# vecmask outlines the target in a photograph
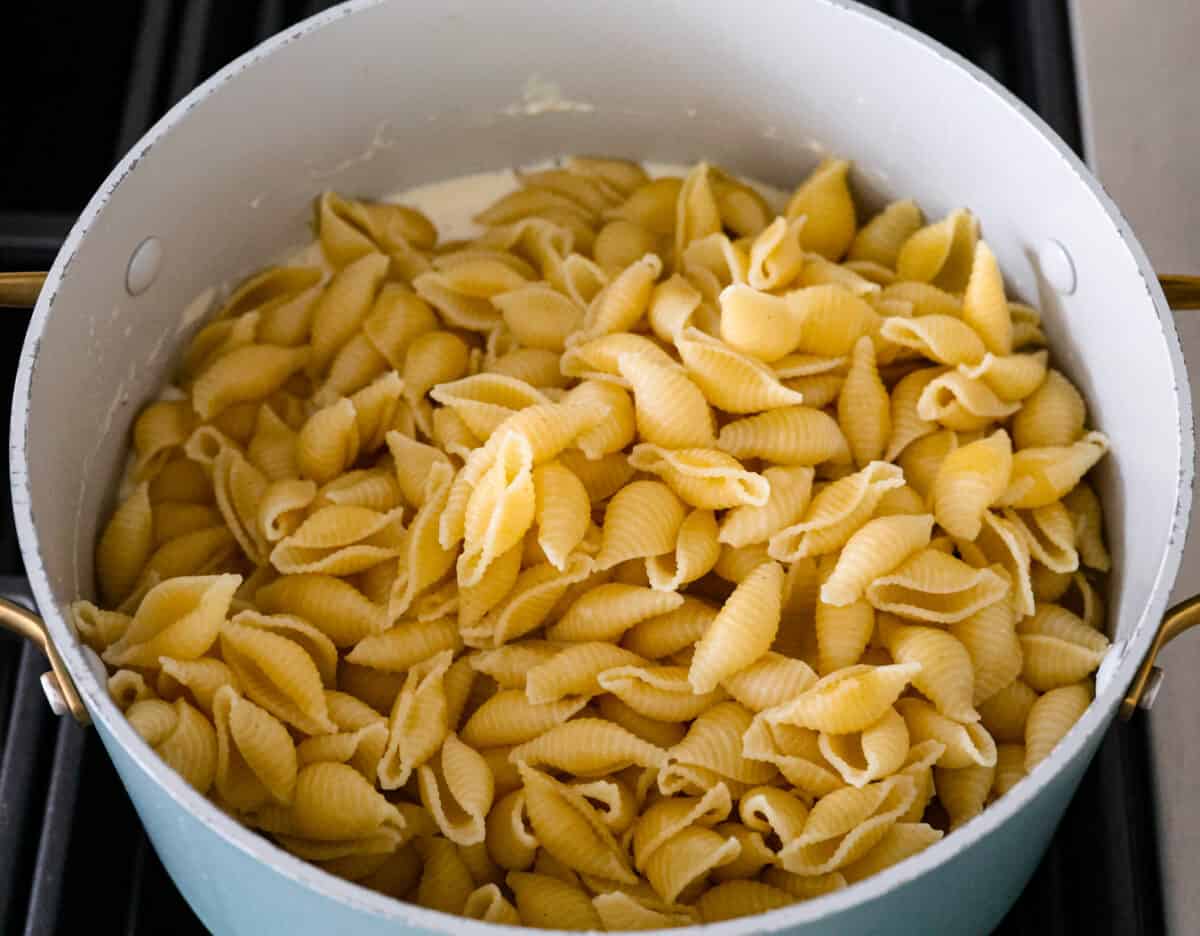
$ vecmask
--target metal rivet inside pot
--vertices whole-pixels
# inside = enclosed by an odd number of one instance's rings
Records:
[[[138,296],[151,286],[158,274],[163,256],[162,242],[154,235],[142,241],[134,250],[128,263],[126,275],[126,290],[132,296]]]
[[[1076,290],[1076,275],[1073,262],[1066,248],[1058,240],[1048,239],[1038,251],[1038,258],[1042,273],[1051,287],[1061,294],[1070,295]]]

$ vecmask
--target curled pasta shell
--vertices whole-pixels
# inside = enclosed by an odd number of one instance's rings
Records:
[[[1025,752],[1025,772],[1029,773],[1048,756],[1075,723],[1082,717],[1092,700],[1092,691],[1089,685],[1080,683],[1052,689],[1039,697],[1029,710],[1024,736]]]
[[[546,875],[510,870],[506,880],[515,897],[522,925],[546,928],[583,930],[598,930],[602,928],[602,922],[588,895],[582,888]]]
[[[979,715],[973,707],[975,677],[972,659],[965,646],[953,635],[939,628],[897,624],[883,630],[883,640],[893,658],[899,663],[915,662],[920,664],[920,671],[913,676],[913,685],[936,706],[940,713],[960,723],[979,721]]]
[[[846,439],[837,423],[823,411],[801,406],[787,406],[731,422],[721,429],[717,442],[717,447],[737,458],[758,458],[782,464],[815,465],[827,461],[849,461],[850,453]]]
[[[617,356],[617,365],[620,375],[629,382],[635,396],[635,409],[638,432],[643,440],[667,448],[702,448],[711,446],[714,440],[713,417],[707,401],[699,387],[683,373],[644,354],[624,352]]]
[[[853,240],[857,226],[854,202],[849,189],[847,178],[850,165],[846,160],[828,159],[823,161],[792,195],[786,207],[786,217],[790,220],[805,215],[806,221],[801,233],[803,247],[836,261],[846,252]]]
[[[783,569],[775,562],[763,562],[738,585],[697,644],[688,679],[697,693],[711,692],[725,678],[748,666],[769,650],[778,630],[782,609]]]
[[[867,586],[877,578],[893,570],[915,552],[929,544],[934,518],[928,514],[890,516],[868,521],[847,540],[830,575],[821,588],[821,602],[839,606],[850,604],[860,599]]]
[[[1074,614],[1058,605],[1048,604],[1039,606],[1033,616],[1022,619],[1017,626],[1023,657],[1022,680],[1037,691],[1046,691],[1082,681],[1098,667],[1109,647],[1109,642],[1102,633],[1088,626]]]
[[[473,749],[462,743],[452,731],[447,736],[437,757],[417,769],[421,799],[444,835],[460,846],[478,845],[485,840],[485,817],[492,807],[494,788],[492,773],[483,758]]]
[[[691,379],[698,385],[708,402],[725,412],[745,414],[804,403],[803,395],[783,385],[773,370],[761,361],[740,352],[694,328],[687,327],[675,339],[675,344]]]
[[[861,664],[838,670],[822,678],[803,693],[784,705],[765,711],[761,717],[773,724],[788,724],[831,734],[845,734],[861,731],[879,720],[896,701],[903,690],[920,670],[919,663],[899,663],[894,665],[876,666]]]
[[[754,718],[744,735],[743,756],[749,759],[762,761],[777,767],[787,781],[798,789],[812,796],[823,796],[846,784],[841,776],[825,758],[820,748],[818,731],[782,723],[774,723],[761,715]]]
[[[165,656],[180,659],[195,659],[204,655],[217,639],[241,577],[235,575],[172,577],[151,588],[142,600],[128,627],[101,655],[110,666],[157,666],[159,658]]]
[[[1055,368],[1047,372],[1043,381],[1025,400],[1020,412],[1014,417],[1012,427],[1014,440],[1019,449],[1040,448],[1071,445],[1083,435],[1086,416],[1086,406],[1082,397],[1069,379]]]
[[[918,318],[890,317],[883,322],[880,332],[882,338],[896,345],[913,350],[923,356],[947,365],[977,365],[988,351],[977,333],[960,319],[945,315],[928,315]]]
[[[216,692],[213,702],[213,717],[216,729],[217,746],[216,789],[224,801],[239,811],[252,811],[271,801],[286,805],[292,801],[298,770],[296,747],[285,726],[266,711],[242,697],[229,685]]]
[[[1081,479],[1108,451],[1109,441],[1101,432],[1090,432],[1076,443],[1060,447],[1024,448],[1014,453],[1011,479],[1007,489],[997,500],[1000,505],[1028,509],[1046,506],[1060,499],[1078,484]]]
[[[716,689],[701,693],[696,693],[688,681],[687,668],[680,666],[629,665],[610,668],[599,675],[600,687],[614,695],[635,712],[648,718],[666,722],[684,722],[695,718],[726,697],[724,692]]]
[[[957,431],[975,431],[1007,418],[1020,409],[1020,403],[1005,403],[985,383],[967,376],[960,370],[951,370],[936,376],[923,390],[917,404],[917,413],[923,419]]]
[[[386,624],[383,611],[349,583],[329,575],[304,574],[284,576],[259,589],[255,595],[255,602],[262,611],[269,614],[286,614],[301,616],[315,624],[339,647],[349,647],[368,635],[382,631]]]
[[[978,235],[978,221],[966,209],[957,209],[940,221],[928,225],[915,232],[904,242],[897,259],[897,271],[902,279],[931,283],[952,292],[962,291],[967,284],[973,262]]]
[[[626,729],[607,720],[594,718],[578,718],[559,724],[540,735],[514,747],[509,755],[509,761],[568,772],[579,777],[606,776],[632,766],[656,768],[664,762],[666,755],[662,749],[641,739]]]
[[[634,481],[621,489],[610,501],[605,512],[600,553],[596,556],[596,568],[602,569],[610,568],[625,560],[659,555],[673,551],[680,527],[685,518],[685,507],[670,488],[660,482]]]
[[[473,747],[480,748],[519,744],[533,739],[575,715],[586,704],[586,698],[569,697],[546,703],[533,703],[528,700],[524,691],[514,689],[497,692],[476,709],[460,732],[461,739]]]
[[[937,741],[944,746],[944,751],[936,762],[937,766],[956,769],[973,765],[994,766],[996,754],[995,741],[980,722],[962,724],[941,714],[928,702],[915,698],[905,698],[896,702],[896,708],[904,718],[914,745],[929,740]]]
[[[838,422],[847,440],[856,465],[861,467],[882,457],[892,434],[891,421],[891,403],[886,389],[878,373],[874,345],[869,337],[864,336],[857,340],[852,351],[850,365],[837,402]]]
[[[927,548],[915,554],[890,574],[875,579],[866,589],[866,598],[878,610],[891,612],[917,620],[946,623],[962,620],[1005,597],[1010,589],[1009,581],[989,568],[975,569],[960,560],[932,548]]]
[[[724,509],[743,505],[762,506],[769,496],[769,484],[761,475],[745,470],[735,457],[713,449],[666,449],[650,444],[635,445],[628,462],[633,468],[661,477],[682,500],[691,506],[708,510]]]
[[[891,203],[858,230],[849,248],[848,259],[852,261],[870,261],[891,269],[895,268],[900,250],[905,241],[921,227],[923,213],[913,200],[904,200]]]
[[[903,765],[909,750],[909,734],[903,718],[892,708],[888,708],[880,719],[860,732],[840,735],[822,733],[819,737],[819,748],[826,761],[833,766],[849,785],[861,788],[870,782],[883,779],[899,769]]]

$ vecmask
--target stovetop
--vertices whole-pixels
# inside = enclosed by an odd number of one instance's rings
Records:
[[[194,85],[249,46],[329,4],[288,0],[126,0],[103,5],[46,0],[4,10],[5,55],[0,57],[5,135],[0,140],[0,270],[46,269],[78,211],[115,162],[160,115]],[[205,932],[163,871],[95,734],[49,712],[37,682],[46,665],[36,650],[0,633],[0,932],[34,934],[114,933],[187,935]],[[1137,936],[1164,931],[1145,720],[1112,727],[1036,874],[998,932]],[[914,25],[975,61],[1022,97],[1076,149],[1081,141],[1065,0],[875,0],[871,5]],[[0,310],[0,412],[7,413],[28,311]],[[0,595],[20,592],[22,569],[6,486],[0,497]],[[7,420],[2,420],[0,434],[7,442]]]

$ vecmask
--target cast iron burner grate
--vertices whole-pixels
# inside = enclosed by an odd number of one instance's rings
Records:
[[[211,72],[256,42],[327,5],[319,0],[126,0],[112,5],[46,1],[5,10],[6,34],[21,40],[7,45],[0,67],[9,71],[0,167],[0,270],[45,269],[84,202],[118,158],[165,109]],[[204,933],[160,865],[94,733],[50,714],[37,682],[46,664],[37,651],[0,633],[0,932],[32,934],[115,933]],[[1037,872],[999,933],[1155,935],[1163,930],[1161,889],[1154,838],[1145,717],[1112,728]],[[1080,139],[1065,0],[874,0],[873,5],[927,32],[979,64],[1020,95],[1076,149]],[[0,413],[7,414],[28,311],[0,312]],[[0,578],[0,594],[20,591],[22,571],[6,484],[0,497]]]

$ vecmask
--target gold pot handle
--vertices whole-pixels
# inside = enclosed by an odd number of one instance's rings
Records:
[[[0,597],[0,627],[27,639],[39,646],[48,658],[52,670],[43,676],[43,680],[53,681],[47,691],[56,691],[71,714],[82,725],[89,725],[91,720],[75,685],[42,620],[38,615],[11,601]]]
[[[0,272],[0,307],[28,308],[34,306],[47,275],[43,272]]]

